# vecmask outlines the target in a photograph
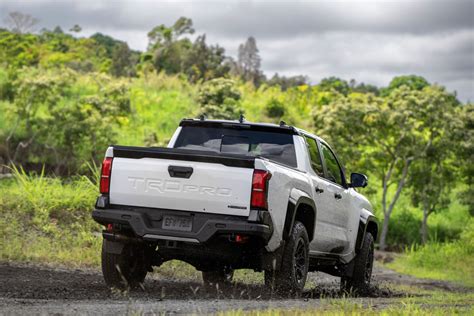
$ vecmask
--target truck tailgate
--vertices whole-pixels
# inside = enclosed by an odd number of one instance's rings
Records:
[[[120,205],[200,212],[245,216],[249,215],[253,169],[248,165],[242,164],[242,160],[236,160],[234,164],[225,159],[220,164],[218,156],[212,155],[206,159],[205,154],[194,155],[183,150],[161,148],[155,150],[134,148],[130,150],[114,148],[114,156],[110,184],[110,204]],[[173,156],[178,159],[167,159]]]

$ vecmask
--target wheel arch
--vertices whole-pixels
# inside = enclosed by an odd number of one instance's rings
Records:
[[[304,192],[299,190],[294,190],[290,196],[288,203],[287,210],[283,232],[283,240],[287,240],[291,233],[291,230],[296,220],[302,222],[305,227],[307,231],[310,242],[314,236],[315,227],[317,211],[314,201]]]
[[[361,248],[362,247],[362,243],[366,234],[368,233],[372,234],[372,235],[374,239],[374,243],[377,239],[378,233],[378,224],[375,217],[376,216],[370,215],[365,219],[361,218],[359,224],[358,232],[356,242],[356,246],[355,248],[357,253]]]

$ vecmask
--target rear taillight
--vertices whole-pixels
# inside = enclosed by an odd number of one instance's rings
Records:
[[[254,170],[252,182],[251,203],[251,208],[265,209],[266,210],[268,209],[267,196],[268,186],[268,182],[271,177],[271,173],[267,171],[261,170]]]
[[[110,181],[111,171],[113,158],[111,157],[105,157],[103,161],[102,165],[100,183],[100,193],[103,194],[107,194],[109,193]]]

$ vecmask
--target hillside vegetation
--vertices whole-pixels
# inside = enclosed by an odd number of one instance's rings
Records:
[[[448,261],[452,250],[472,241],[462,231],[472,222],[473,130],[473,104],[461,104],[454,93],[417,75],[395,77],[387,87],[377,87],[333,77],[327,78],[316,84],[310,84],[305,76],[287,77],[276,75],[268,79],[260,68],[260,59],[255,38],[250,38],[239,47],[239,58],[235,60],[227,56],[220,46],[207,44],[205,34],[192,41],[189,35],[195,32],[190,19],[181,18],[172,26],[159,25],[148,33],[150,43],[146,52],[133,51],[124,43],[100,33],[87,38],[66,33],[59,29],[42,31],[34,34],[17,30],[0,29],[0,160],[4,173],[14,172],[14,179],[0,180],[0,228],[4,233],[0,259],[53,261],[97,265],[100,229],[89,217],[97,192],[95,184],[97,168],[108,145],[164,146],[182,118],[204,115],[209,118],[237,119],[243,113],[247,120],[277,123],[281,120],[321,136],[334,146],[350,175],[353,170],[369,174],[370,186],[363,191],[373,202],[381,227],[380,248],[402,249],[413,244],[429,244],[412,248],[402,266],[442,268],[443,257]],[[472,249],[458,253],[472,262]],[[439,258],[431,264],[421,265],[430,255]],[[472,269],[453,265],[472,276]]]

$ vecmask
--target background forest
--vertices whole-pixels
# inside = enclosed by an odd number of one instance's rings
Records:
[[[29,15],[13,12],[7,16],[5,27],[0,29],[0,200],[1,260],[27,260],[64,263],[74,265],[98,265],[101,228],[89,218],[97,193],[97,171],[108,144],[164,147],[181,119],[203,115],[209,118],[237,119],[241,113],[250,121],[277,123],[281,120],[319,135],[333,145],[349,173],[355,171],[368,173],[370,185],[362,191],[373,202],[380,224],[379,248],[405,252],[390,265],[400,271],[428,277],[457,280],[474,287],[474,206],[473,202],[474,104],[460,102],[455,93],[416,75],[396,76],[387,87],[378,87],[351,80],[329,77],[314,85],[306,76],[287,77],[276,74],[269,76],[263,73],[256,39],[251,37],[239,46],[237,59],[227,56],[221,46],[207,44],[205,34],[196,35],[190,18],[180,18],[172,25],[158,25],[148,32],[149,44],[145,52],[131,50],[126,43],[100,33],[87,37],[81,36],[81,26],[75,25],[69,31],[60,28],[35,30],[39,22]]]

